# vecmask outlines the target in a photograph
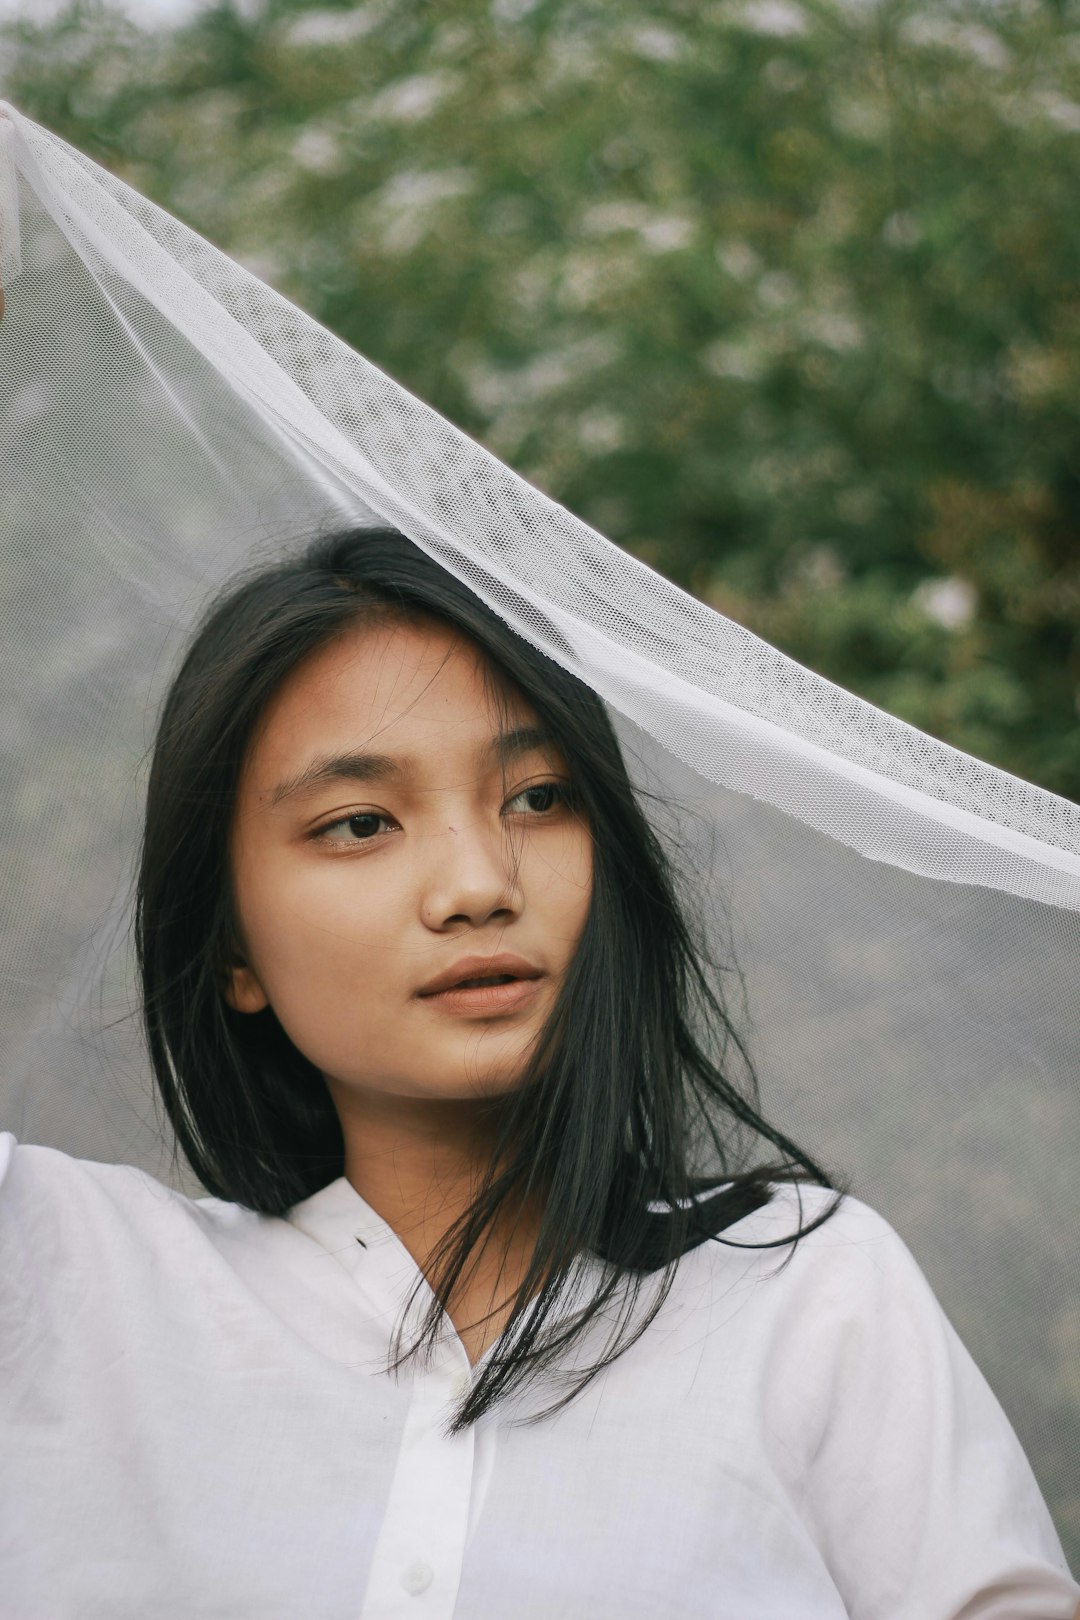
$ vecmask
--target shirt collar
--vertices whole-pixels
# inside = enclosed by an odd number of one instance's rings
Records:
[[[360,1241],[365,1247],[372,1248],[400,1242],[393,1229],[358,1192],[344,1174],[286,1212],[286,1220],[332,1253]]]
[[[292,1207],[284,1219],[336,1257],[356,1280],[378,1281],[378,1302],[389,1321],[408,1287],[415,1281],[419,1268],[394,1230],[357,1191],[344,1175]],[[580,1309],[607,1268],[602,1260],[585,1250],[571,1263],[569,1285],[557,1317],[563,1318]],[[423,1299],[430,1299],[430,1292],[425,1280],[420,1288]]]

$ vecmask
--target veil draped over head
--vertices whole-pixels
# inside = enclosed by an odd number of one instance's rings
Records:
[[[194,619],[236,570],[278,557],[326,525],[395,525],[468,585],[520,634],[587,682],[606,701],[644,807],[673,854],[724,975],[761,1082],[761,1112],[900,1229],[1019,1432],[1071,1557],[1080,1557],[1080,1091],[1080,809],[918,732],[809,672],[607,542],[238,265],[55,136],[0,104],[0,273],[7,305],[0,331],[0,645],[4,698],[4,787],[0,807],[0,1128],[83,1157],[135,1163],[193,1192],[155,1112],[131,986],[128,912],[145,762],[158,702]]]

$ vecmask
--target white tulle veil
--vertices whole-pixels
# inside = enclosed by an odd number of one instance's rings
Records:
[[[766,1115],[885,1215],[905,1236],[1020,1434],[1072,1556],[1080,1553],[1080,1068],[1080,809],[931,739],[821,679],[671,585],[563,510],[257,279],[52,134],[0,106],[0,276],[8,301],[0,332],[3,516],[0,531],[0,663],[3,669],[4,784],[0,807],[0,1127],[85,1157],[134,1162],[175,1181],[132,1010],[126,926],[144,766],[158,700],[193,621],[225,578],[330,523],[394,524],[468,584],[521,635],[572,668],[606,700],[651,816],[678,850],[722,953],[733,950],[746,984],[748,1031]]]

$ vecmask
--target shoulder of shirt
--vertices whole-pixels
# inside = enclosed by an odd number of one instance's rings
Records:
[[[173,1188],[138,1166],[83,1159],[45,1145],[21,1143],[11,1132],[0,1132],[0,1208],[10,1197],[44,1210],[48,1207],[59,1217],[97,1206],[110,1205],[124,1215],[157,1216],[164,1220],[188,1219],[204,1225],[233,1228],[268,1219],[238,1205],[210,1197],[193,1197]]]
[[[849,1301],[860,1299],[864,1306],[873,1298],[897,1289],[914,1297],[928,1295],[930,1286],[903,1238],[878,1211],[858,1198],[813,1183],[775,1182],[770,1202],[739,1220],[693,1251],[708,1268],[745,1276],[785,1279],[784,1291],[795,1294],[804,1283],[817,1293],[828,1282]]]
[[[803,1228],[814,1227],[807,1237],[829,1235],[844,1242],[897,1235],[887,1221],[872,1206],[851,1195],[815,1182],[771,1182],[771,1196],[768,1202],[725,1229],[719,1236],[744,1242],[771,1241]]]

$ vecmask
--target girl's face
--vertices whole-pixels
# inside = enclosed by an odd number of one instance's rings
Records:
[[[566,763],[524,700],[510,693],[494,702],[478,648],[439,622],[389,620],[345,631],[298,667],[275,694],[260,722],[241,776],[232,837],[232,869],[242,957],[232,969],[226,999],[239,1011],[256,1012],[269,1004],[294,1045],[324,1073],[339,1107],[354,1092],[446,1100],[489,1095],[512,1087],[559,989],[584,925],[592,883],[589,830],[569,802]]]

